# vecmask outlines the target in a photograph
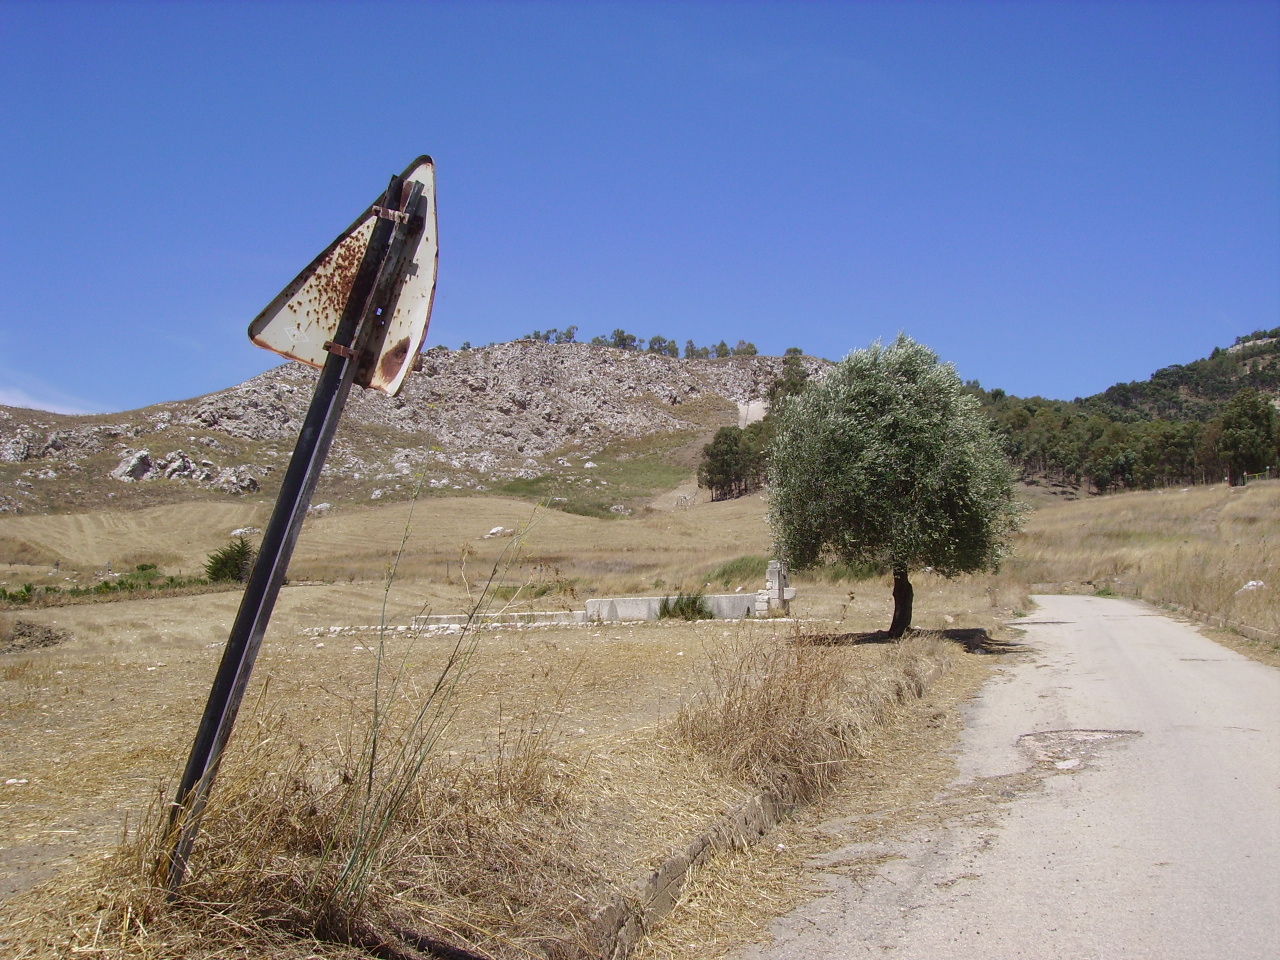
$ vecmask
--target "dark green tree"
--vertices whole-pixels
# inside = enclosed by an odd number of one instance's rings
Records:
[[[1013,473],[987,418],[980,412],[977,399],[965,391],[952,366],[943,364],[930,349],[902,335],[887,348],[877,343],[844,359],[822,380],[785,402],[778,412],[769,453],[769,518],[773,529],[775,554],[800,570],[829,561],[883,566],[892,571],[895,608],[888,636],[900,638],[911,623],[913,599],[910,571],[928,566],[945,576],[998,568],[1021,516],[1012,488]]]
[[[609,345],[617,349],[632,351],[644,349],[644,341],[620,328],[616,328],[612,333],[609,339]]]
[[[763,419],[750,424],[742,431],[740,464],[741,472],[739,496],[747,494],[763,488],[767,482],[768,450],[773,434],[773,421],[768,415]]]
[[[1276,442],[1275,411],[1269,400],[1252,387],[1244,387],[1226,404],[1221,417],[1221,432],[1219,440],[1219,452],[1228,469],[1230,480],[1233,485],[1243,482],[1244,474],[1260,472],[1273,464],[1276,456]]]
[[[761,488],[765,483],[767,467],[767,446],[771,428],[767,420],[750,424],[745,430],[734,425],[720,428],[710,444],[704,446],[698,473],[698,486],[711,490],[713,501],[742,496]]]
[[[212,582],[243,582],[247,580],[257,553],[244,536],[233,539],[230,543],[209,555],[205,565],[206,578]]]
[[[546,331],[535,330],[521,339],[533,340],[558,344],[574,343],[578,329],[577,325],[571,325],[562,331],[556,328],[551,328]]]
[[[723,500],[737,495],[744,470],[743,463],[742,430],[736,426],[727,426],[719,429],[711,442],[704,447],[698,471],[698,483],[700,487],[710,490],[713,500]]]
[[[1217,483],[1227,476],[1228,468],[1222,457],[1220,446],[1222,424],[1220,419],[1216,419],[1204,425],[1198,436],[1195,451],[1195,458],[1197,475],[1196,479],[1202,483]]]
[[[774,411],[783,400],[802,391],[808,377],[803,361],[803,353],[797,348],[790,348],[786,354],[781,375],[776,379],[767,392],[769,411],[763,419],[750,424],[746,428],[730,427],[722,428],[712,443],[705,446],[698,474],[700,486],[710,489],[715,500],[746,495],[763,487],[766,483],[770,441],[773,435]]]
[[[677,342],[661,336],[656,336],[649,339],[648,343],[647,352],[665,356],[679,357],[679,347]]]

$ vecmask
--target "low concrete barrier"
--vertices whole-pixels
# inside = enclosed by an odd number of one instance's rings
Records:
[[[634,621],[657,620],[663,597],[625,597],[621,598],[596,598],[586,600],[586,621]],[[742,594],[704,595],[703,600],[715,619],[739,619],[756,616],[756,593],[743,593]]]
[[[707,604],[713,613],[716,619],[739,619],[756,616],[756,593],[745,594],[739,594],[713,595],[703,597]]]

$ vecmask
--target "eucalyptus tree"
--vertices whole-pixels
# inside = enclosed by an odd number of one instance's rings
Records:
[[[878,565],[892,572],[895,608],[888,636],[900,638],[911,623],[913,598],[910,572],[927,567],[947,577],[998,568],[1022,515],[1012,491],[1013,471],[989,422],[950,364],[943,364],[930,349],[901,334],[893,344],[856,351],[835,366],[825,378],[782,402],[777,410],[769,460],[769,515],[776,554],[798,570],[831,561]]]
[[[1260,472],[1274,463],[1277,455],[1276,440],[1275,411],[1269,399],[1250,386],[1239,391],[1225,406],[1220,419],[1221,427],[1219,451],[1228,468],[1232,485],[1241,483],[1246,474]]]

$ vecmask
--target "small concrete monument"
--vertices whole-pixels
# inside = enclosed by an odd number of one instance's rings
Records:
[[[784,615],[789,614],[789,603],[796,595],[796,589],[789,586],[789,573],[785,564],[777,560],[771,560],[767,568],[765,589],[757,592],[755,610],[757,616],[766,616],[775,611],[779,611]]]

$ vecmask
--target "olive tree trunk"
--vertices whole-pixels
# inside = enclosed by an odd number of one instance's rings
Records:
[[[889,639],[900,639],[909,627],[912,619],[913,595],[913,588],[909,580],[907,567],[896,567],[893,572],[894,578],[893,588],[894,612],[888,632]]]

